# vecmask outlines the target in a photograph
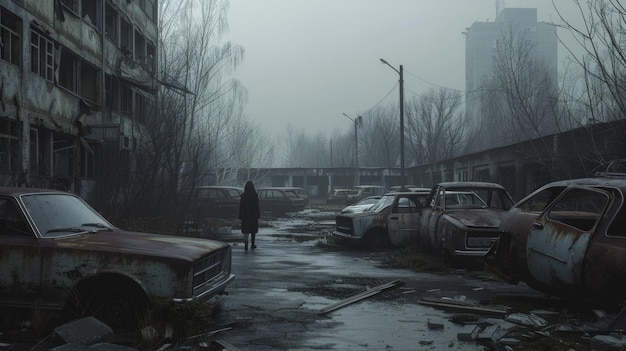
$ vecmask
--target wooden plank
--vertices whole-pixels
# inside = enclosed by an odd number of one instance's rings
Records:
[[[491,308],[471,305],[463,304],[457,302],[449,301],[438,301],[426,300],[422,300],[417,302],[420,304],[434,307],[438,307],[446,309],[451,309],[472,312],[488,314],[499,315],[505,315],[509,313],[509,311],[505,309],[499,308]]]
[[[404,283],[399,280],[396,280],[391,282],[380,285],[350,297],[328,306],[320,310],[317,314],[323,315],[331,312],[351,304],[380,293],[383,291],[393,288],[396,288],[404,284]]]

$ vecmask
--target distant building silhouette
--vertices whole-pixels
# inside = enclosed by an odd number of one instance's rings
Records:
[[[549,97],[556,89],[558,76],[557,41],[556,25],[537,21],[537,8],[504,8],[497,14],[495,22],[474,22],[466,31],[466,56],[465,60],[466,76],[465,84],[466,96],[466,111],[471,131],[474,136],[468,152],[540,136],[524,131],[525,122],[521,122],[522,126],[515,126],[513,132],[519,134],[513,137],[505,135],[506,129],[501,127],[513,125],[506,118],[517,118],[510,111],[518,111],[505,97],[501,85],[503,80],[497,81],[498,65],[503,57],[524,56],[527,64],[534,68],[523,67],[521,74],[527,74],[531,81],[524,84],[533,84],[540,88],[527,90],[546,95],[546,99],[535,99],[537,104],[551,104]],[[554,118],[545,114],[553,114],[555,110],[552,106],[539,106],[537,116],[528,117],[537,123],[546,134],[554,132]],[[534,69],[542,74],[528,72]],[[492,133],[495,129],[499,133]]]

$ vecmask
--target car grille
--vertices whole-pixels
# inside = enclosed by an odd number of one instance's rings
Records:
[[[474,248],[479,249],[490,248],[493,242],[497,241],[497,236],[490,235],[486,234],[480,234],[476,233],[466,238],[466,247],[470,249]]]
[[[354,232],[353,227],[353,223],[352,218],[346,217],[337,216],[336,219],[336,231],[342,233],[350,235],[353,235]]]
[[[207,288],[202,286],[217,277],[229,276],[231,268],[230,266],[231,262],[231,251],[229,247],[197,260],[194,264],[193,282],[194,296],[197,290],[204,290]]]

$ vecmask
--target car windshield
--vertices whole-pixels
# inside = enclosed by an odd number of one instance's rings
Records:
[[[52,237],[89,232],[93,232],[100,230],[111,229],[113,226],[79,198],[75,196],[67,194],[29,194],[21,197],[28,213],[34,222],[36,227],[43,237]]]
[[[445,196],[445,204],[446,208],[455,209],[471,209],[490,208],[507,210],[514,204],[505,191],[499,189],[481,188],[454,188],[452,189],[446,189]]]
[[[298,194],[295,191],[291,190],[287,190],[283,192],[287,197],[292,198],[299,198]]]
[[[374,212],[378,213],[382,211],[393,203],[394,199],[394,196],[389,195],[391,196],[384,196],[380,198],[380,200],[367,210],[370,212]]]

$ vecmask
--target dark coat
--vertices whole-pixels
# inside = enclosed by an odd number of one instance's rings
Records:
[[[239,217],[241,221],[241,229],[242,233],[258,233],[258,221],[260,217],[259,200],[258,195],[249,181],[245,187],[244,192],[241,196],[240,202]]]

